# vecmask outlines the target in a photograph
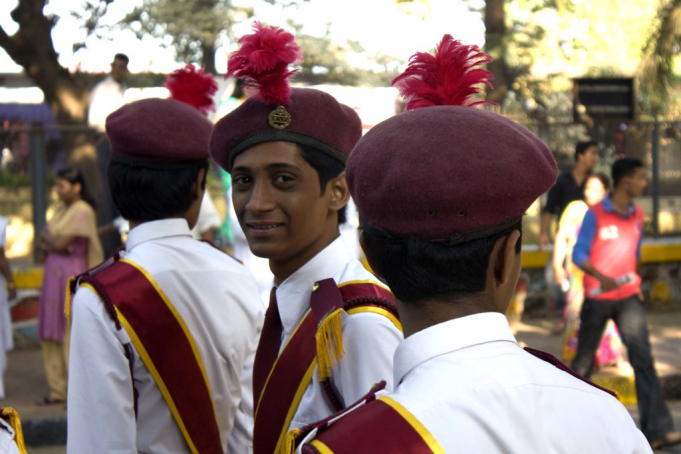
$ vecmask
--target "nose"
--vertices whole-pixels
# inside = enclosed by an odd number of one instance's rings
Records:
[[[262,181],[256,181],[254,183],[247,202],[245,206],[245,210],[255,213],[267,212],[273,210],[275,206],[270,185]]]

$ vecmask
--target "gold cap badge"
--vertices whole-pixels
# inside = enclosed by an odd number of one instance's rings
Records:
[[[285,107],[280,105],[274,110],[269,114],[268,119],[269,123],[273,128],[278,129],[284,129],[288,127],[291,121],[291,117]]]

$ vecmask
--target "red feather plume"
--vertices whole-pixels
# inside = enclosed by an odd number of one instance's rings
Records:
[[[215,111],[214,96],[218,88],[218,84],[212,75],[206,73],[201,69],[197,70],[193,65],[189,64],[184,67],[173,72],[168,75],[165,85],[170,92],[171,98],[188,104],[196,108],[205,115],[210,111]]]
[[[296,70],[289,70],[289,65],[303,60],[302,52],[299,46],[295,43],[293,35],[277,27],[267,27],[256,21],[254,28],[254,33],[242,37],[239,41],[241,48],[229,56],[227,77],[232,76],[244,79],[244,86],[256,88],[255,97],[266,103],[276,105],[285,104],[289,101],[290,91],[289,80]]]
[[[404,72],[393,80],[393,84],[399,89],[402,96],[407,102],[406,110],[412,110],[417,108],[440,105],[452,105],[473,106],[484,103],[497,104],[487,101],[471,102],[470,97],[481,91],[478,85],[483,84],[491,88],[492,84],[488,81],[494,78],[492,73],[477,66],[493,61],[490,56],[480,51],[477,45],[465,45],[447,34],[437,46],[434,55],[424,52],[418,52],[410,58],[409,66]]]

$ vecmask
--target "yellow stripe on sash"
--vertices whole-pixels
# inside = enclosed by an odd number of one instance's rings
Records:
[[[294,330],[292,334],[284,345],[284,348],[281,349],[279,354],[269,373],[260,395],[258,398],[257,402],[254,402],[255,405],[254,420],[257,416],[258,412],[263,395],[268,384],[272,374],[276,367],[280,357],[283,352],[295,336],[305,320],[310,313],[310,310],[308,310]],[[316,364],[316,361],[313,363]]]
[[[289,431],[290,424],[297,410],[308,385],[312,379],[312,377],[317,366],[316,358],[311,364],[308,369],[300,384],[289,409],[281,432],[274,452],[277,453],[282,452],[283,446],[287,438],[287,435]]]
[[[390,320],[400,332],[404,332],[400,321],[389,311],[383,308],[378,307],[374,306],[358,306],[347,311],[347,314],[350,315],[357,313],[375,313],[384,316]]]
[[[182,433],[184,438],[187,442],[192,453],[199,454],[191,438],[188,433],[183,421],[169,392],[162,378],[152,362],[150,357],[141,341],[127,320],[116,306],[115,308],[118,318],[121,324],[130,337],[138,353],[147,367],[155,382],[162,394]]]
[[[332,450],[325,444],[319,440],[315,439],[316,440],[312,440],[310,444],[316,448],[319,452],[321,454],[334,454]]]
[[[207,375],[206,370],[193,337],[186,324],[174,306],[152,276],[147,273],[144,269],[135,263],[127,259],[121,259],[120,262],[126,263],[136,268],[152,285],[167,306],[180,326],[186,337],[194,354],[210,396],[214,396],[213,395]],[[216,421],[218,420],[214,408],[213,408]]]
[[[446,454],[445,450],[440,445],[432,435],[419,420],[415,417],[404,407],[401,404],[387,396],[385,396],[378,398],[392,408],[402,416],[415,430],[422,438],[434,454]]]

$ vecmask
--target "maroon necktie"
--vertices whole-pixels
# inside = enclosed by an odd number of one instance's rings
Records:
[[[276,288],[272,288],[269,306],[265,314],[265,318],[262,331],[255,357],[253,379],[254,403],[255,409],[258,406],[260,397],[270,372],[278,356],[281,344],[282,334],[283,329],[279,314],[276,297]]]

